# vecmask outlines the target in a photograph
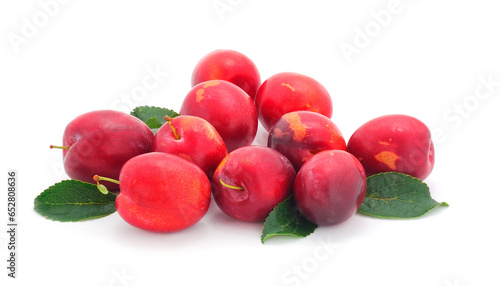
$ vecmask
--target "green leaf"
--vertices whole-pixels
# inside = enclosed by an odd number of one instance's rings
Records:
[[[99,191],[96,185],[91,184],[75,180],[64,180],[50,187],[41,193],[34,201],[34,207],[35,211],[49,219],[62,222],[79,221],[96,218],[103,217],[116,212],[115,204],[116,196],[112,193],[104,194]]]
[[[430,196],[429,187],[425,183],[418,179],[405,174],[393,172],[387,172],[374,175],[367,178],[367,189],[366,196],[361,206],[358,211],[359,213],[375,217],[384,218],[415,218],[423,215],[435,208],[439,206],[449,206],[444,202],[440,203],[436,201]]]
[[[97,184],[97,187],[99,191],[103,194],[108,194],[109,192],[107,188],[105,188],[107,187],[101,184]]]
[[[139,106],[134,109],[131,114],[147,124],[151,129],[159,128],[166,122],[164,118],[167,115],[173,118],[180,115],[178,113],[172,110],[164,108],[159,107],[143,106]]]
[[[296,206],[293,196],[290,196],[273,209],[265,221],[261,238],[262,244],[268,239],[275,236],[282,235],[301,237],[305,237],[313,233],[318,226],[308,221],[305,217],[303,217]]]
[[[151,129],[153,129],[160,128],[165,122],[165,120],[160,121],[158,118],[154,117],[152,117],[145,121],[146,125]]]

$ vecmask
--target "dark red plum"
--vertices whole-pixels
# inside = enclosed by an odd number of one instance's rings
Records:
[[[264,221],[275,206],[291,195],[295,173],[294,168],[287,158],[275,150],[264,146],[251,145],[237,149],[226,156],[216,170],[212,180],[212,187],[214,200],[222,211],[233,218],[244,221]]]
[[[302,214],[310,221],[318,225],[332,225],[344,222],[354,215],[361,205],[365,197],[367,184],[364,169],[358,160],[352,155],[345,151],[339,150],[331,150],[321,152],[315,155],[305,163],[297,174],[294,184],[294,188],[293,193],[297,206]]]
[[[126,161],[133,157],[150,151],[153,142],[154,134],[146,124],[137,118],[129,114],[117,111],[109,110],[102,110],[85,113],[77,117],[68,124],[64,132],[63,139],[63,152],[64,168],[69,177],[73,179],[91,183],[95,183],[93,177],[97,174],[117,180],[119,176],[121,168]],[[116,184],[106,182],[102,183],[111,190],[118,188]]]
[[[325,150],[346,150],[346,143],[339,129],[330,119],[323,115],[315,112],[307,111],[297,111],[285,114],[272,127],[269,133],[268,142],[268,146],[278,151],[287,157],[294,166],[296,171],[310,158],[315,154]]]

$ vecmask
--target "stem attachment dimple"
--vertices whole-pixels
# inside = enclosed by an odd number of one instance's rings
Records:
[[[176,140],[180,140],[181,139],[180,137],[173,126],[172,123],[173,118],[167,115],[164,118],[165,121],[168,122],[169,125],[173,133]]]
[[[229,185],[223,182],[222,179],[219,179],[220,183],[225,187],[236,190],[243,190],[244,188],[239,186],[235,186]]]

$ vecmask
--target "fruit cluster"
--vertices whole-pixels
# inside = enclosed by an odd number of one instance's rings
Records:
[[[69,123],[64,133],[62,146],[65,169],[70,178],[104,186],[119,193],[116,199],[116,210],[125,221],[138,228],[156,232],[169,232],[181,230],[194,225],[207,213],[212,197],[221,211],[236,219],[244,221],[263,221],[279,203],[292,196],[300,213],[309,221],[317,225],[330,225],[344,222],[358,210],[365,197],[367,185],[367,176],[388,171],[404,173],[423,180],[431,173],[434,163],[434,150],[429,130],[419,119],[404,115],[388,115],[375,118],[357,129],[347,143],[338,127],[332,121],[332,100],[326,88],[315,79],[298,73],[283,72],[270,77],[262,83],[257,66],[246,56],[233,50],[216,50],[203,57],[195,67],[192,76],[192,88],[185,97],[179,113],[174,116],[165,116],[165,123],[154,133],[143,121],[129,114],[110,110],[94,111],[79,116]],[[256,135],[259,121],[269,133],[267,146],[252,145]]]

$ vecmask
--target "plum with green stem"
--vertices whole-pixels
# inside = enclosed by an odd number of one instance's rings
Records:
[[[97,173],[109,178],[118,179],[120,171],[124,163],[133,157],[150,151],[154,137],[154,135],[150,128],[143,122],[137,118],[129,114],[112,110],[100,110],[89,112],[81,115],[72,120],[66,127],[63,136],[63,142],[62,146],[55,146],[51,145],[51,148],[58,148],[63,150],[63,156],[64,168],[69,177],[72,179],[93,183],[93,176]],[[105,183],[111,189],[117,189],[117,185]]]
[[[155,232],[175,232],[191,227],[201,220],[207,212],[210,204],[211,196],[211,189],[209,180],[205,173],[197,165],[178,156],[161,152],[151,152],[134,157],[126,162],[121,171],[118,182],[110,180],[120,184],[120,192],[116,199],[116,208],[119,215],[129,224],[140,229]],[[94,176],[97,181],[109,180],[100,176]]]

